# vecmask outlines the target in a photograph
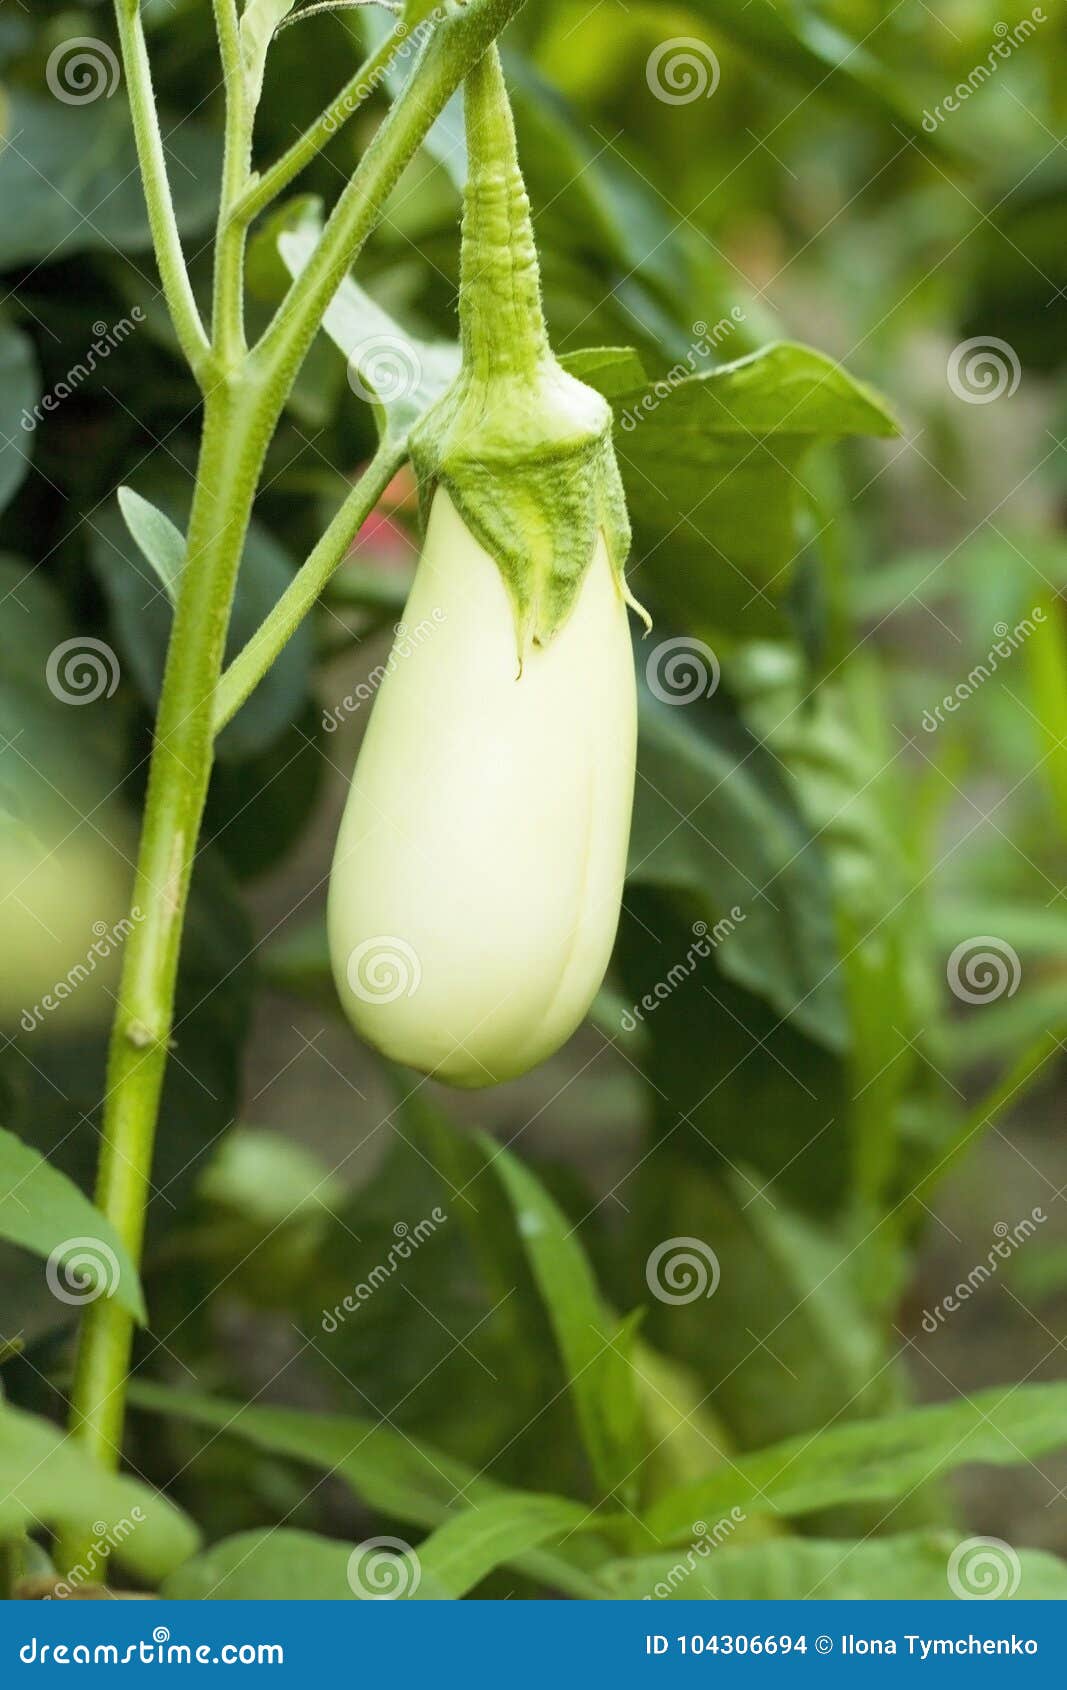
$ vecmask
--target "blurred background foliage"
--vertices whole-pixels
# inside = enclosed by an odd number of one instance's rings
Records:
[[[588,370],[612,399],[637,537],[630,582],[657,615],[650,647],[683,635],[715,651],[721,685],[682,709],[645,693],[631,876],[615,962],[591,1023],[558,1058],[523,1081],[472,1100],[382,1069],[337,1017],[321,919],[332,838],[367,709],[325,719],[385,655],[414,562],[414,500],[401,476],[305,632],[227,731],[197,872],[155,1174],[131,1459],[216,1538],[275,1524],[353,1539],[375,1526],[438,1520],[364,1477],[309,1479],[300,1428],[217,1438],[211,1416],[160,1420],[161,1388],[361,1417],[508,1485],[578,1497],[600,1494],[592,1424],[631,1389],[606,1375],[585,1407],[500,1181],[470,1132],[483,1127],[537,1171],[614,1310],[644,1310],[634,1344],[644,1502],[766,1443],[984,1387],[1060,1378],[1067,1269],[1062,1041],[1067,1031],[1067,645],[1061,593],[1067,577],[1065,23],[1057,4],[953,113],[943,102],[1019,21],[988,0],[915,2],[548,0],[527,7],[505,44],[556,349],[632,348]],[[77,35],[114,41],[107,6],[5,3],[0,18],[0,699],[0,853],[6,889],[0,1123],[90,1189],[112,979],[106,973],[28,1031],[21,1017],[123,911],[170,609],[118,512],[124,483],[182,522],[196,458],[198,408],[158,295],[123,95],[67,105],[48,91],[50,56]],[[318,338],[272,448],[236,612],[246,636],[307,552],[375,443],[374,422],[325,334]],[[400,184],[358,271],[361,286],[415,336],[454,335],[462,133],[451,107]],[[145,0],[171,174],[197,290],[207,288],[221,94],[209,7],[200,0]],[[890,1513],[870,1503],[800,1509],[798,1557],[827,1539],[958,1523],[1067,1552],[1054,1458],[1038,1443],[1018,1470],[983,1469],[949,1494],[918,1483]],[[285,31],[271,55],[256,154],[274,157],[337,89],[380,24],[348,12]],[[70,1314],[13,1246],[0,1257],[7,1397],[55,1418],[70,1365]],[[262,322],[286,283],[277,234],[335,196],[379,120],[383,95],[343,132],[254,239],[249,275]],[[689,1235],[713,1246],[722,1276],[715,1297],[673,1306],[650,1296],[645,1263],[660,1241]],[[88,708],[70,709],[44,684],[49,653],[87,635],[117,654],[117,684]],[[1049,1222],[959,1313],[924,1330],[923,1316],[1035,1206]],[[715,56],[715,89],[676,104],[654,97],[648,67],[663,42],[684,36]],[[956,947],[981,935],[1018,959],[1018,984],[967,1003],[949,988]],[[336,1332],[322,1320],[438,1204],[451,1219]],[[949,378],[956,348],[990,336],[1008,346],[1009,389],[988,404]],[[740,907],[743,917],[683,986],[627,1016],[687,954],[697,921],[712,927]],[[931,714],[1024,617],[1032,629],[956,711]],[[131,317],[138,326],[82,379],[70,380],[92,337]],[[817,1559],[774,1562],[774,1595],[827,1576]],[[550,1572],[495,1573],[485,1593],[552,1586]],[[742,1576],[729,1594],[763,1594],[767,1555]],[[24,416],[65,384],[71,390],[29,430]],[[755,1521],[722,1560],[760,1550]]]

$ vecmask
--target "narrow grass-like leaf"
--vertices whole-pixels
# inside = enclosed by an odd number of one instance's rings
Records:
[[[300,1461],[343,1478],[366,1504],[394,1518],[429,1528],[452,1521],[456,1506],[531,1502],[531,1497],[508,1491],[451,1456],[413,1438],[360,1417],[316,1414],[286,1408],[246,1407],[133,1380],[130,1389],[131,1402],[150,1410],[178,1416],[242,1439],[263,1450]],[[517,1557],[516,1564],[532,1577],[571,1596],[588,1597],[602,1593],[588,1569],[604,1558],[603,1545],[581,1539],[565,1552],[541,1549]],[[578,1508],[564,1499],[536,1497],[536,1503],[555,1503],[563,1510]],[[588,1533],[596,1524],[583,1507],[578,1512]]]
[[[346,1600],[373,1599],[375,1595],[414,1599],[443,1599],[449,1595],[424,1573],[417,1555],[370,1544],[359,1546],[288,1527],[243,1532],[218,1542],[174,1572],[164,1583],[161,1594],[170,1600]]]
[[[620,1322],[603,1302],[584,1251],[570,1223],[536,1177],[512,1154],[486,1137],[483,1142],[487,1158],[504,1185],[515,1214],[517,1229],[556,1336],[594,1475],[606,1495],[618,1490],[632,1501],[637,1491],[636,1473],[644,1453],[639,1406],[631,1360],[633,1321]]]
[[[904,1496],[939,1475],[971,1463],[1007,1465],[1028,1461],[1067,1443],[1067,1384],[1002,1387],[949,1404],[915,1409],[873,1420],[840,1425],[816,1435],[802,1435],[736,1461],[730,1468],[666,1494],[650,1510],[646,1519],[654,1535],[665,1544],[691,1537],[694,1520],[719,1520],[737,1506],[746,1516],[767,1513],[792,1517],[847,1503],[889,1500]]]
[[[732,1546],[713,1540],[710,1529],[685,1551],[614,1563],[603,1570],[603,1579],[614,1599],[821,1600],[947,1600],[957,1594],[947,1577],[951,1556],[960,1544],[960,1534],[943,1531],[924,1531],[857,1541],[808,1540],[796,1538],[773,1538],[761,1543]],[[1067,1565],[1055,1556],[1034,1550],[1013,1551],[1007,1548],[990,1553],[989,1570],[1003,1569],[1004,1595],[1014,1581],[1015,1555],[1021,1578],[1012,1593],[1020,1599],[1067,1599]]]

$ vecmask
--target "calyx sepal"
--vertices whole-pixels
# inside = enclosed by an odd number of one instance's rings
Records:
[[[518,165],[512,117],[497,53],[493,47],[466,80],[466,116],[469,168],[463,233],[460,320],[463,361],[454,383],[416,426],[410,445],[424,522],[436,488],[444,486],[470,532],[496,562],[513,605],[520,663],[530,643],[547,644],[563,625],[574,606],[602,533],[621,597],[650,623],[626,587],[624,570],[632,536],[613,442],[611,408],[600,394],[563,370],[550,350],[542,312],[539,274],[529,203]]]

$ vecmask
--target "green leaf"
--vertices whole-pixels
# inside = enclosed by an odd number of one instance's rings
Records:
[[[145,559],[155,571],[173,605],[177,600],[177,594],[186,555],[185,537],[173,522],[146,499],[129,487],[121,486],[117,494],[119,506],[129,531]]]
[[[736,1461],[730,1469],[673,1491],[654,1504],[646,1517],[650,1530],[665,1543],[686,1539],[696,1519],[717,1520],[737,1506],[749,1517],[770,1512],[780,1516],[796,1516],[848,1503],[891,1500],[940,1475],[970,1463],[1009,1465],[1032,1460],[1067,1443],[1067,1384],[1048,1384],[993,1389],[950,1404],[909,1410],[875,1420],[835,1426],[815,1435],[804,1435]]]
[[[603,1302],[587,1259],[573,1227],[532,1172],[505,1149],[486,1137],[482,1142],[488,1161],[503,1183],[515,1213],[517,1229],[555,1333],[594,1474],[605,1495],[619,1489],[625,1497],[636,1497],[637,1473],[644,1453],[639,1408],[631,1360],[633,1321],[620,1322]]]
[[[34,430],[25,428],[23,420],[37,401],[39,387],[35,359],[31,343],[25,335],[0,321],[0,511],[7,505],[23,481],[28,470],[33,448]]]
[[[780,1537],[756,1544],[732,1544],[727,1523],[705,1523],[708,1531],[697,1535],[688,1551],[612,1563],[600,1575],[615,1600],[700,1599],[758,1601],[807,1600],[948,1600],[956,1594],[947,1577],[950,1558],[960,1544],[959,1534],[942,1531],[922,1531],[856,1541],[809,1540]],[[1020,1600],[1063,1600],[1067,1595],[1067,1565],[1056,1557],[1036,1550],[1003,1551],[1006,1580],[1013,1578],[1011,1556],[1016,1555],[1021,1577],[1012,1594]]]
[[[131,1401],[150,1410],[182,1417],[247,1441],[258,1448],[309,1464],[343,1478],[361,1500],[386,1516],[431,1528],[449,1522],[458,1496],[477,1507],[502,1502],[524,1502],[530,1500],[495,1483],[444,1452],[369,1419],[352,1416],[314,1414],[293,1409],[248,1407],[169,1389],[134,1379],[130,1387]],[[594,1581],[569,1554],[541,1549],[517,1556],[521,1569],[548,1585],[578,1597],[599,1594]],[[578,1506],[560,1499],[538,1497],[537,1502],[558,1502],[562,1510]],[[597,1523],[584,1507],[579,1510],[590,1529]]]
[[[461,1598],[501,1565],[516,1562],[548,1540],[588,1527],[590,1515],[582,1506],[549,1497],[515,1495],[467,1508],[416,1547],[394,1538],[368,1539],[358,1547],[287,1529],[243,1533],[217,1544],[170,1576],[161,1594],[170,1599],[255,1599],[294,1600],[402,1598],[435,1600]]]
[[[783,342],[704,374],[670,373],[662,380],[615,398],[616,444],[641,558],[629,575],[635,592],[658,604],[685,629],[723,628],[747,635],[780,635],[787,629],[782,601],[797,554],[797,471],[813,444],[852,435],[889,436],[898,426],[879,398],[825,355],[795,343]]]
[[[0,226],[0,269],[6,270],[85,252],[140,252],[149,248],[151,239],[127,105],[121,89],[112,86],[112,97],[104,97],[112,78],[101,60],[106,77],[99,97],[89,103],[67,104],[51,96],[12,92],[8,132],[19,141],[0,150],[0,202],[5,210]],[[163,117],[177,220],[183,235],[199,234],[213,222],[217,197],[218,143],[212,132],[189,117],[178,123]]]
[[[349,276],[335,293],[323,319],[323,328],[348,360],[350,383],[358,396],[373,401],[381,435],[401,444],[424,413],[452,382],[459,365],[459,349],[453,342],[425,342],[409,334]],[[310,258],[318,239],[316,230],[306,227],[281,233],[278,248],[293,277],[300,274]]]
[[[0,1236],[46,1259],[57,1255],[54,1269],[50,1266],[50,1286],[59,1300],[77,1306],[103,1296],[113,1298],[143,1325],[147,1318],[137,1270],[113,1225],[67,1177],[12,1134],[0,1128]]]
[[[609,400],[645,383],[647,376],[638,353],[631,347],[605,347],[584,349],[564,354],[558,360],[569,374],[593,387]]]
[[[552,1540],[589,1529],[593,1521],[588,1508],[556,1497],[514,1494],[474,1506],[444,1524],[418,1548],[417,1554],[422,1570],[448,1597],[463,1597],[499,1566],[520,1562],[524,1556]]]
[[[697,13],[706,17],[711,28],[751,55],[759,69],[777,72],[807,88],[809,93],[833,100],[858,113],[865,121],[904,132],[924,150],[944,151],[945,141],[923,129],[919,112],[904,85],[874,57],[864,41],[857,41],[802,0],[692,0]]]
[[[679,705],[659,702],[649,690],[650,683],[664,689],[671,642],[652,647],[655,633],[638,649],[640,722],[638,772],[628,880],[669,894],[690,925],[699,920],[713,941],[716,967],[800,1028],[834,1050],[842,1047],[848,1036],[839,980],[834,970],[837,956],[829,879],[822,854],[770,754],[736,722],[723,695]],[[672,966],[683,962],[694,935],[690,931],[678,954],[668,954],[661,943],[650,948],[638,996],[650,991]],[[688,637],[677,647],[682,660],[687,650],[696,664],[712,664],[712,654]]]
[[[267,56],[276,28],[293,9],[296,0],[248,0],[240,21],[239,31],[244,70],[246,96],[250,110],[254,112],[260,100]]]
[[[348,1571],[358,1548],[304,1531],[282,1528],[243,1532],[222,1540],[169,1575],[160,1592],[167,1600],[359,1600]],[[379,1570],[395,1560],[388,1589],[397,1596],[414,1584],[413,1596],[441,1597],[445,1592],[421,1589],[421,1580],[416,1582],[415,1563],[408,1556],[367,1549]]]
[[[153,1582],[195,1553],[199,1535],[191,1522],[168,1500],[133,1478],[108,1472],[96,1464],[82,1445],[44,1420],[22,1412],[0,1401],[0,1542],[37,1526],[83,1529],[105,1521],[116,1559]]]
[[[153,707],[158,702],[172,618],[172,587],[184,566],[185,542],[180,528],[161,510],[126,488],[120,502],[125,524],[112,509],[93,517],[89,557],[110,603],[116,633],[125,661],[146,703]],[[308,694],[312,641],[310,628],[306,623],[298,629],[245,704],[218,738],[219,760],[234,762],[253,757],[271,745],[298,715]],[[227,641],[227,658],[232,658],[254,633],[289,584],[294,572],[290,557],[264,527],[253,522],[246,538]],[[144,557],[150,559],[151,575],[145,568]]]

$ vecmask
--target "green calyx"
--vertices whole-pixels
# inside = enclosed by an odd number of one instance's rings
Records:
[[[494,46],[467,77],[465,97],[469,169],[463,228],[460,301],[462,367],[454,383],[420,423],[410,443],[424,518],[436,487],[446,488],[465,523],[499,567],[514,608],[520,659],[531,641],[546,645],[568,618],[602,533],[622,596],[648,621],[625,587],[624,567],[630,544],[630,528],[612,438],[612,411],[602,396],[564,371],[550,350],[542,309],[540,277],[528,200],[518,164],[513,123],[499,58]]]

